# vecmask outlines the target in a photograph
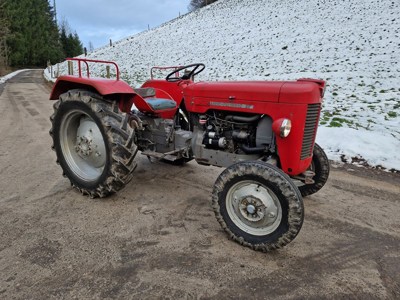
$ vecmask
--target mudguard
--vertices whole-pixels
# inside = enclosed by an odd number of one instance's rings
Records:
[[[134,91],[127,83],[121,80],[114,80],[98,78],[91,78],[71,76],[60,76],[57,80],[53,88],[50,96],[50,100],[57,100],[61,94],[73,89],[85,89],[96,92],[103,96],[115,94],[130,95],[133,97],[136,93]]]

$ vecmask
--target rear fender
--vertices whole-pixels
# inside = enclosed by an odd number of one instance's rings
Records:
[[[62,76],[57,79],[50,96],[50,100],[54,100],[58,99],[60,95],[72,89],[85,89],[94,91],[103,96],[115,94],[129,94],[134,95],[135,93],[133,89],[125,82],[120,80],[115,80],[96,78],[96,79],[80,77],[70,76]]]
[[[120,109],[124,112],[130,112],[130,109],[133,103],[133,99],[136,94],[132,88],[125,82],[121,80],[114,80],[98,78],[90,78],[71,76],[60,76],[57,80],[53,88],[50,96],[50,100],[55,100],[59,99],[60,95],[70,90],[75,89],[82,89],[94,92],[99,94],[102,96],[107,96],[118,101]]]

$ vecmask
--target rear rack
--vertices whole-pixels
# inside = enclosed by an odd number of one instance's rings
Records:
[[[183,66],[168,66],[164,67],[154,66],[156,67],[152,67],[150,73],[152,81],[154,78],[154,70],[176,70],[182,67]],[[179,77],[179,72],[178,71],[175,75],[177,76],[175,77]]]
[[[114,66],[116,70],[116,79],[117,81],[120,80],[120,74],[118,65],[114,62],[110,61],[98,60],[87,59],[75,58],[67,58],[66,61],[76,61],[78,64],[78,73],[79,77],[82,77],[82,64],[83,62],[86,66],[86,74],[87,78],[90,78],[89,64],[87,63],[96,63],[110,65],[114,65]]]

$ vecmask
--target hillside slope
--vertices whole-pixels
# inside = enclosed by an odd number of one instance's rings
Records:
[[[318,140],[333,159],[356,157],[366,159],[369,164],[400,170],[400,154],[395,150],[400,148],[400,2],[393,0],[311,0],[306,2],[294,0],[220,0],[214,4],[174,20],[154,29],[121,40],[112,47],[103,47],[90,54],[88,57],[115,61],[120,65],[123,78],[133,86],[138,86],[148,78],[150,66],[159,65],[180,65],[203,61],[207,67],[197,80],[231,80],[254,79],[260,80],[291,79],[302,77],[322,78],[328,81],[329,86],[326,94]],[[105,71],[97,68],[93,73],[103,77]]]

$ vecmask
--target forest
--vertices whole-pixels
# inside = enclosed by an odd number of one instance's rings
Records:
[[[0,69],[11,67],[45,67],[49,61],[53,64],[58,62],[69,56],[76,56],[83,53],[83,47],[81,42],[77,33],[71,30],[66,20],[58,24],[54,8],[49,4],[48,0],[0,0]]]

